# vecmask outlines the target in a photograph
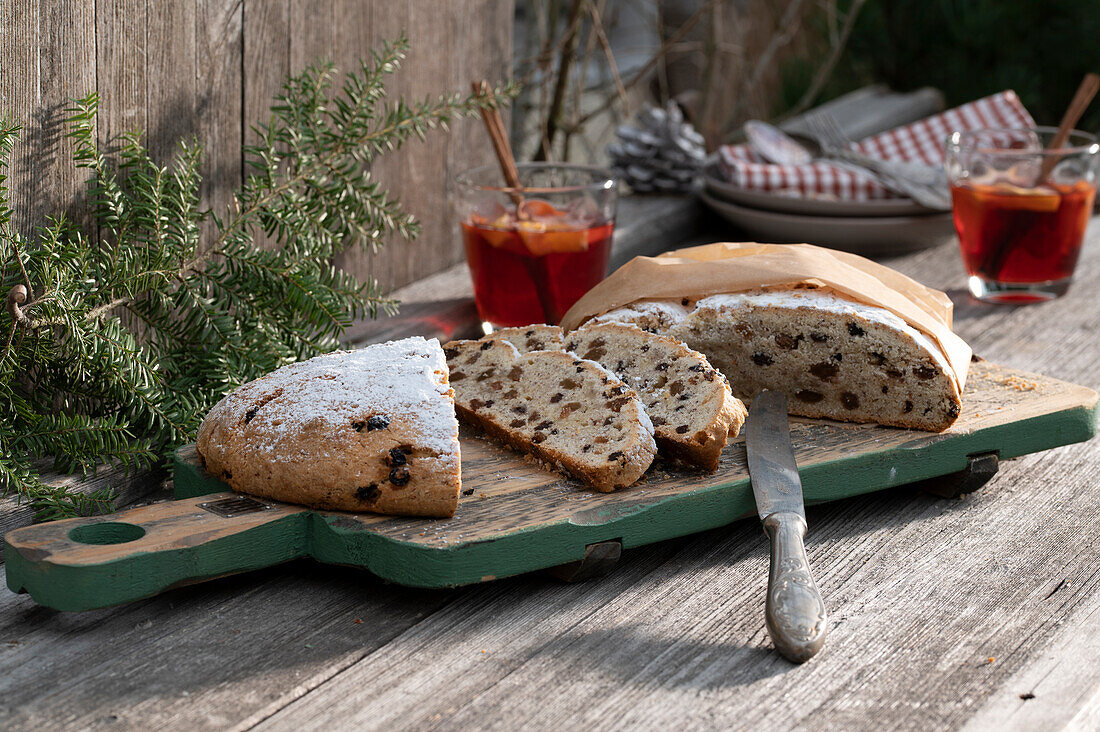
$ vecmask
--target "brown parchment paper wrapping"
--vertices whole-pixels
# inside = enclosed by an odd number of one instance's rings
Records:
[[[788,289],[796,287],[814,287],[890,311],[938,344],[952,367],[960,395],[964,385],[972,352],[969,346],[951,330],[953,305],[945,293],[925,286],[898,272],[856,255],[806,244],[717,243],[673,251],[654,257],[635,257],[583,296],[563,317],[561,325],[566,331],[574,329],[590,318],[641,300],[675,300],[763,289]]]

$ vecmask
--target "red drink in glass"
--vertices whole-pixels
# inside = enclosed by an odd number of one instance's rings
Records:
[[[596,167],[553,163],[523,163],[516,166],[521,187],[514,189],[500,186],[500,171],[494,166],[484,166],[457,176],[457,203],[460,226],[477,307],[486,333],[500,327],[518,327],[540,323],[556,324],[580,297],[605,277],[609,262],[616,204],[616,184],[610,172]]]
[[[534,323],[557,323],[568,309],[584,294],[606,276],[614,223],[600,222],[586,228],[572,229],[549,226],[540,221],[518,221],[513,212],[492,222],[475,215],[461,223],[466,254],[472,277],[476,303],[481,319],[498,327],[522,326]]]
[[[951,187],[953,218],[972,296],[984,301],[1010,303],[1037,303],[1063,295],[1069,288],[1095,198],[1100,144],[1091,134],[1074,131],[1061,138],[1053,127],[973,130],[951,134],[945,148],[945,167]]]
[[[1021,188],[1007,184],[981,185],[957,185],[952,187],[954,221],[960,241],[963,260],[969,274],[1000,283],[1024,284],[1061,281],[1072,277],[1094,201],[1095,185],[1083,182],[1070,185],[1045,185],[1034,188]],[[1022,296],[1026,302],[1035,298]]]

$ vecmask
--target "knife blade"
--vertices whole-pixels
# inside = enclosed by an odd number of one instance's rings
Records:
[[[766,624],[776,648],[787,659],[797,663],[804,662],[817,653],[824,644],[828,624],[825,606],[810,570],[803,539],[807,528],[801,483],[791,443],[786,398],[782,393],[765,390],[753,399],[745,426],[746,446],[750,477],[760,517],[771,544],[771,557],[765,614]]]

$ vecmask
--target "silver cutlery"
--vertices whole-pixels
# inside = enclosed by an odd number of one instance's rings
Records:
[[[870,171],[889,189],[907,196],[925,207],[940,210],[951,210],[951,201],[946,172],[942,166],[931,166],[921,163],[884,160],[867,156],[852,149],[853,143],[843,132],[832,116],[824,113],[808,114],[805,119],[808,135],[818,143],[823,157],[853,164]]]
[[[771,559],[765,613],[766,626],[777,650],[791,662],[802,663],[815,655],[824,644],[828,622],[825,606],[810,570],[803,539],[807,528],[801,484],[790,438],[786,395],[766,389],[753,399],[745,427],[749,472],[759,515],[771,543]]]
[[[824,113],[811,113],[804,117],[805,132],[797,137],[788,134],[773,125],[757,120],[746,122],[744,128],[749,142],[755,151],[770,162],[786,165],[802,165],[817,160],[826,160],[873,175],[884,187],[908,197],[921,205],[934,210],[950,210],[951,204],[946,174],[942,168],[917,163],[882,160],[865,155],[852,149],[852,141],[846,136],[832,117]]]

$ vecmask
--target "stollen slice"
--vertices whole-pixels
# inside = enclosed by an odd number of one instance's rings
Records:
[[[567,335],[564,348],[580,357],[600,362],[639,394],[654,425],[656,442],[662,453],[710,471],[716,470],[728,437],[737,435],[747,415],[745,405],[733,396],[726,378],[712,366],[704,355],[691,349],[675,338],[650,333],[634,325],[605,323],[587,325]]]
[[[633,484],[643,475],[656,454],[653,427],[637,394],[601,365],[558,350],[543,350],[521,353],[509,340],[490,339],[449,342],[445,348],[459,418],[516,449],[576,477],[604,493]]]

